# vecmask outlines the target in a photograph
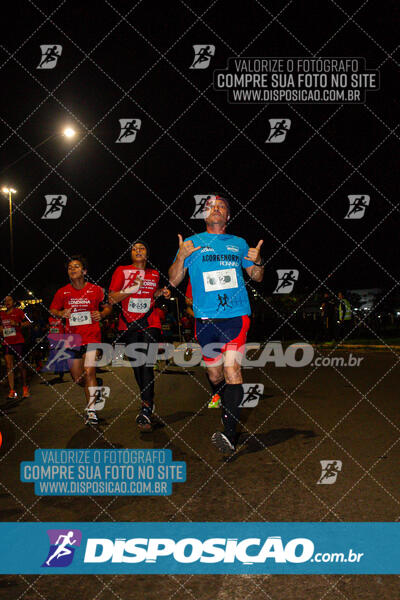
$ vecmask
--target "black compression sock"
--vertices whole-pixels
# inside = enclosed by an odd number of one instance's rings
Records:
[[[226,384],[224,391],[222,405],[222,419],[224,426],[224,433],[233,444],[236,442],[236,427],[239,420],[240,411],[239,407],[243,399],[244,393],[242,384]]]
[[[226,384],[225,379],[224,379],[218,383],[213,383],[207,373],[207,377],[212,391],[212,395],[219,394],[222,398]]]

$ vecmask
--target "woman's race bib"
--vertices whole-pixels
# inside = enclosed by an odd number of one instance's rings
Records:
[[[4,337],[8,337],[15,336],[16,334],[16,329],[13,327],[4,327],[3,332]]]
[[[142,313],[146,313],[149,311],[151,303],[151,299],[149,298],[130,298],[129,301],[128,308],[128,312]]]

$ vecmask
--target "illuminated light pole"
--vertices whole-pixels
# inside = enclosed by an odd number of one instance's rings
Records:
[[[170,297],[170,301],[175,301],[176,303],[176,308],[178,325],[178,329],[179,341],[182,343],[183,340],[181,332],[180,313],[178,299],[177,297]]]
[[[9,209],[10,231],[10,264],[12,273],[14,274],[14,245],[13,236],[12,205],[12,194],[16,193],[15,189],[11,187],[3,187],[2,190],[4,194],[8,195],[9,203]]]
[[[63,136],[69,139],[74,138],[77,132],[70,126],[66,126],[60,133],[60,131],[49,136],[27,152],[21,156],[12,163],[3,168],[1,172],[6,170],[33,152],[39,147],[56,137]],[[12,211],[12,194],[16,193],[16,189],[6,186],[1,189],[3,193],[8,196],[9,202],[10,235],[10,260],[11,270],[14,274],[14,251],[13,228]]]

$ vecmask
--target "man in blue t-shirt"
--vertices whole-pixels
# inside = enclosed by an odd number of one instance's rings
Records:
[[[264,268],[259,251],[264,240],[260,240],[255,248],[250,248],[245,240],[225,232],[230,216],[230,208],[227,200],[217,195],[213,195],[207,200],[206,231],[192,236],[183,241],[182,236],[178,235],[179,249],[174,262],[169,271],[170,285],[177,286],[183,280],[188,269],[192,287],[196,338],[201,346],[209,380],[213,394],[219,393],[222,399],[222,419],[225,431],[213,433],[212,442],[223,452],[234,451],[237,437],[236,430],[243,393],[241,367],[237,352],[243,353],[250,322],[250,305],[243,275],[244,268],[252,280],[259,282],[263,280]]]

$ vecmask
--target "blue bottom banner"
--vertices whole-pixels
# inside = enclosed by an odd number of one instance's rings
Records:
[[[334,522],[316,523],[211,522],[159,523],[105,522],[43,523],[0,523],[0,574],[254,574],[400,574],[400,523],[338,523]]]

